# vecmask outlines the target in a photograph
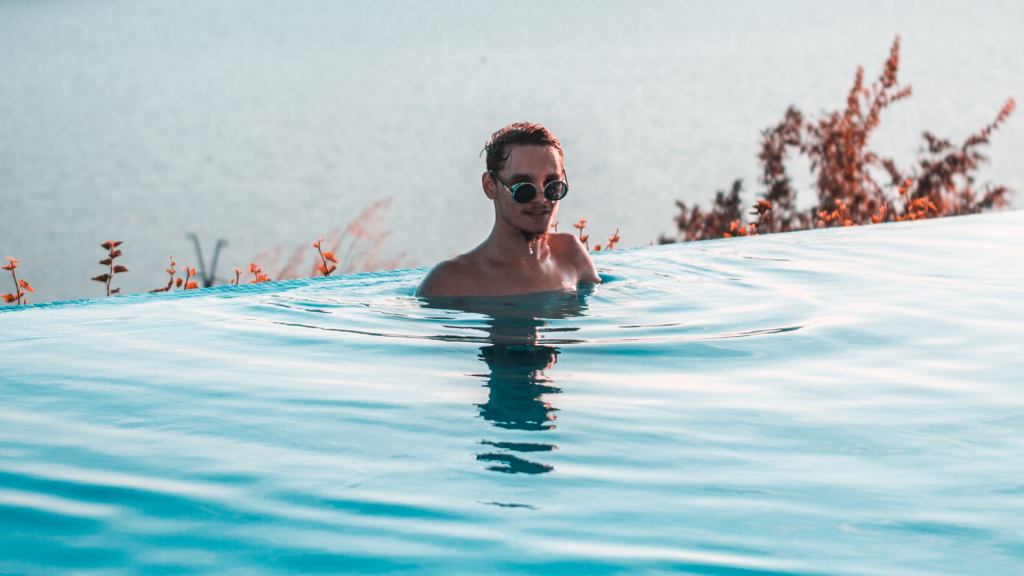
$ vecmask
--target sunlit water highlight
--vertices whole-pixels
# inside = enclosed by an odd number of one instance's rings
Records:
[[[499,572],[597,574],[660,570],[708,574],[1015,574],[1024,562],[1024,305],[1024,211],[1002,214],[617,251],[595,257],[606,283],[577,295],[540,295],[507,299],[423,302],[412,295],[424,269],[58,304],[0,313],[0,573],[373,573],[409,569],[438,574]]]

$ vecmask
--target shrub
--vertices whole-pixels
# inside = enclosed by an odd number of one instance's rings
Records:
[[[1005,122],[1016,105],[1010,97],[993,121],[958,146],[927,131],[922,135],[927,145],[915,168],[901,170],[891,158],[883,158],[869,148],[869,138],[880,122],[882,112],[891,104],[911,96],[911,87],[898,86],[899,41],[896,37],[878,80],[868,87],[863,84],[863,68],[859,66],[844,108],[811,120],[791,105],[779,124],[762,132],[760,153],[762,196],[755,207],[756,223],[744,224],[740,195],[743,183],[737,179],[729,193],[719,191],[709,212],[677,200],[681,212],[676,221],[678,232],[675,237],[660,237],[659,242],[690,241],[753,234],[784,232],[819,227],[845,226],[969,214],[1004,206],[1010,191],[1004,186],[975,188],[975,171],[988,159],[978,148],[989,143],[990,133]],[[792,152],[809,158],[818,204],[803,212],[795,208],[796,196],[784,162]],[[878,182],[871,171],[887,175],[889,182]],[[894,197],[886,196],[885,189],[899,189]]]

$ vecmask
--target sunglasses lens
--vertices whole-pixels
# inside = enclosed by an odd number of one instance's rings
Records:
[[[519,204],[523,204],[532,201],[536,195],[537,191],[536,187],[529,183],[520,183],[512,187],[512,197],[515,202]]]
[[[547,199],[553,201],[558,201],[565,197],[568,191],[568,186],[565,182],[559,181],[548,183],[545,189],[544,195]]]

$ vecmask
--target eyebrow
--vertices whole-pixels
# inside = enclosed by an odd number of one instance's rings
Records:
[[[514,173],[508,177],[508,183],[517,183],[523,181],[527,181],[531,179],[531,176],[529,174],[519,173]],[[551,173],[544,177],[543,182],[549,182],[561,179],[561,175],[556,173]]]

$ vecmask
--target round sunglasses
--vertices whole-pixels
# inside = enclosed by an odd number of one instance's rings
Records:
[[[517,204],[524,204],[533,200],[538,192],[536,186],[529,182],[517,183],[510,187],[493,171],[489,171],[506,189],[510,191],[512,198]],[[558,201],[565,197],[568,192],[569,188],[566,181],[559,180],[551,182],[545,185],[543,194],[546,199],[552,201]],[[563,169],[563,177],[567,179]]]

